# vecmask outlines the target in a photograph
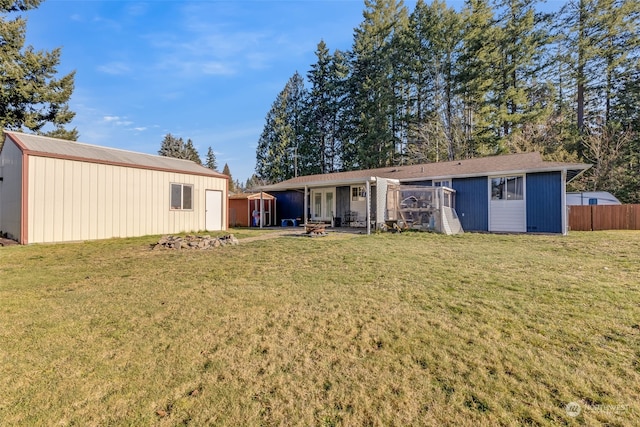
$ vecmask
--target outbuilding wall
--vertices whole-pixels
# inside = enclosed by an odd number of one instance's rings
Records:
[[[7,234],[11,238],[16,240],[20,237],[21,221],[21,202],[22,180],[22,154],[20,150],[11,140],[7,139],[0,154],[0,175],[3,179],[0,182],[0,231]]]
[[[205,190],[223,191],[222,224],[226,229],[227,219],[226,179],[219,178],[78,161],[34,156],[29,156],[27,177],[28,181],[27,194],[28,217],[27,226],[27,242],[32,243],[88,240],[118,237],[128,237],[205,230]],[[193,185],[193,210],[170,210],[170,183]]]
[[[488,231],[488,186],[487,182],[488,178],[484,177],[461,178],[454,178],[452,181],[452,187],[456,190],[455,203],[455,208],[462,226],[465,231]]]
[[[276,203],[277,211],[276,224],[280,224],[283,219],[295,219],[300,218],[302,221],[304,217],[304,192],[292,190],[290,191],[269,191],[269,194],[276,197]]]
[[[561,172],[548,172],[544,173],[527,174],[526,179],[526,210],[527,232],[562,233],[562,227],[563,195],[562,190],[564,185]]]

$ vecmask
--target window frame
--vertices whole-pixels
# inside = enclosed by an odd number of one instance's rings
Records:
[[[194,211],[194,193],[193,184],[176,183],[172,182],[170,185],[170,210],[175,211]],[[174,203],[174,188],[179,188],[180,196],[180,200],[178,207],[178,203]],[[188,195],[186,198],[187,193],[186,189],[188,189]],[[189,206],[185,206],[187,202]]]
[[[509,175],[493,176],[489,177],[490,187],[490,200],[495,201],[520,201],[524,200],[525,192],[525,175]],[[496,181],[500,181],[498,185],[494,185]],[[494,195],[496,191],[497,189],[497,195]]]
[[[351,186],[351,201],[364,201],[366,198],[366,190],[364,185],[354,185],[356,186]]]

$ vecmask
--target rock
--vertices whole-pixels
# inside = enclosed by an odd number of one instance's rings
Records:
[[[232,234],[226,235],[218,238],[207,235],[192,235],[190,234],[183,237],[177,236],[165,235],[160,238],[156,244],[151,245],[151,250],[157,250],[165,248],[178,250],[183,249],[196,249],[205,250],[213,248],[216,248],[227,245],[235,245],[239,244],[239,240]]]

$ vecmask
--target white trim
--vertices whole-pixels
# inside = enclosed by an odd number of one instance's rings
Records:
[[[502,174],[489,176],[487,177],[488,217],[488,221],[487,228],[489,232],[527,232],[526,197],[527,197],[526,190],[526,173],[524,174],[512,174],[506,175]],[[513,176],[522,177],[522,199],[512,200],[507,200],[501,199],[495,201],[492,197],[492,180],[498,178],[515,177]],[[492,221],[493,215],[498,215],[498,212],[492,212],[492,206],[499,206],[503,204],[507,207],[514,208],[516,206],[522,206],[517,210],[522,209],[521,213],[522,217],[514,217],[518,222],[521,218],[522,222],[522,228],[517,230],[501,229],[495,229],[492,225]]]

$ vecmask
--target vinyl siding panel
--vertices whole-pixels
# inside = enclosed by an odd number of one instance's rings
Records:
[[[526,182],[527,206],[527,232],[562,233],[562,176],[560,172],[549,172],[545,173],[527,174]]]
[[[67,160],[29,156],[28,243],[35,243],[90,240],[117,237],[128,237],[158,234],[205,230],[205,190],[226,191],[225,178],[193,175]],[[193,185],[193,209],[184,211],[170,209],[170,183]],[[223,210],[222,224],[226,224],[226,205]]]
[[[488,231],[488,192],[487,177],[474,177],[470,178],[453,179],[452,186],[456,191],[456,211],[461,222],[462,226],[465,231]]]
[[[525,206],[525,200],[492,200],[490,203],[490,218],[489,231],[496,232],[526,232]]]

